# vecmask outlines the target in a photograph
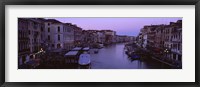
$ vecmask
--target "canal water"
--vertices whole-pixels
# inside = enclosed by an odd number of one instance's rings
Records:
[[[157,61],[153,60],[148,61],[134,60],[134,61],[129,58],[128,57],[125,53],[124,49],[125,43],[118,43],[120,44],[115,44],[105,47],[101,49],[99,49],[99,52],[97,54],[91,53],[91,68],[94,69],[155,69],[170,68],[166,66]]]

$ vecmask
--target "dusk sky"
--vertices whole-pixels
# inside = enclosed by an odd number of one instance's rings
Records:
[[[47,18],[50,19],[56,19],[64,23],[70,23],[75,24],[80,27],[84,30],[113,30],[117,32],[117,35],[122,35],[137,36],[141,28],[146,25],[165,24],[169,24],[169,22],[176,22],[178,20],[182,20],[182,18],[180,17],[163,17],[151,18],[145,17],[139,18],[134,17],[130,18],[126,17],[128,18],[123,17],[125,18],[115,17],[117,18],[111,17],[92,17],[87,17],[89,18],[83,17],[84,18],[78,17],[73,18],[67,17],[69,18]]]

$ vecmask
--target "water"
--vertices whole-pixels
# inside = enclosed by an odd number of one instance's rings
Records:
[[[124,43],[119,43],[121,44],[116,44],[106,47],[105,47],[101,49],[99,49],[99,53],[97,54],[95,54],[91,53],[91,68],[94,69],[152,69],[163,68],[163,64],[160,63],[156,61],[150,61],[146,62],[148,61],[135,60],[133,61],[129,58],[128,57],[125,53],[124,50]]]

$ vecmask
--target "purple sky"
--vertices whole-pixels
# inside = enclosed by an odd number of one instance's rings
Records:
[[[70,23],[75,24],[85,30],[91,29],[94,30],[101,30],[108,29],[113,30],[117,32],[117,35],[122,35],[137,36],[140,30],[144,25],[159,24],[169,24],[169,22],[176,22],[178,20],[182,20],[182,18],[180,17],[162,17],[150,18],[146,17],[138,18],[139,17],[135,18],[123,18],[115,17],[117,18],[111,17],[112,18],[106,17],[108,18],[104,17],[88,17],[90,18],[82,17],[77,17],[73,18],[67,17],[69,18],[49,18],[52,19],[56,19],[62,22],[66,23]]]

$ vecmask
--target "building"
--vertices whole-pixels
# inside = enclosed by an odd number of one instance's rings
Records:
[[[82,28],[79,27],[75,25],[73,25],[74,33],[74,45],[77,46],[81,46],[81,44],[83,44],[82,32]]]
[[[103,30],[101,31],[105,33],[105,44],[111,44],[116,42],[116,31],[108,30]]]
[[[45,23],[45,40],[48,47],[48,51],[49,50],[53,51],[51,50],[59,51],[63,49],[69,50],[73,48],[74,46],[74,32],[73,25],[72,25],[68,23],[63,23],[54,19],[47,19]]]
[[[80,32],[76,33],[76,34],[75,36],[75,31],[74,31],[76,27],[76,26],[69,23],[65,23],[63,29],[64,27],[63,32],[63,39],[64,43],[63,41],[64,45],[64,49],[66,50],[70,50],[74,48],[75,44],[73,44],[79,42],[81,37],[78,38],[77,36],[80,36]]]
[[[137,37],[137,42],[138,46],[139,46],[145,49],[150,51],[151,52],[155,55],[164,60],[169,61],[174,64],[174,63],[180,65],[181,65],[182,57],[182,20],[178,20],[177,22],[170,22],[170,24],[168,25],[152,25],[144,26],[140,31],[139,35]]]
[[[96,42],[103,44],[105,43],[105,33],[101,31],[98,31],[97,34],[98,39],[97,37],[98,41]]]
[[[39,19],[35,18],[19,18],[18,21],[18,42],[19,40],[18,44],[19,58],[19,65],[20,65],[28,61],[29,61],[30,58],[37,58],[39,57],[39,53],[42,49],[41,42],[42,42],[41,35],[42,32],[40,31],[43,30],[44,26],[43,22]]]
[[[29,37],[30,41],[29,46],[30,44],[29,48],[30,46],[30,52],[32,53],[36,53],[41,50],[41,30],[43,27],[43,22],[40,21],[40,20],[32,18],[30,18],[29,20],[28,18],[28,23]]]
[[[156,32],[155,35],[155,49],[154,47],[155,51],[154,49],[155,53],[160,54],[162,54],[165,48],[164,47],[164,40],[165,42],[164,38],[165,34],[164,35],[164,30],[166,26],[167,25],[159,25],[158,27],[157,25],[155,32]]]
[[[23,63],[27,60],[25,59],[28,58],[30,53],[30,47],[29,46],[30,42],[28,34],[29,33],[28,26],[28,20],[23,18],[18,18],[18,60],[19,58],[18,62],[19,60],[18,64],[20,65],[25,64]]]
[[[168,28],[166,30],[167,33],[166,36],[167,41],[165,42],[165,46],[168,50],[169,48],[169,53],[167,54],[167,58],[169,58],[171,60],[175,61],[179,63],[181,63],[182,59],[182,20],[178,20],[177,22],[170,22],[170,24]]]
[[[45,34],[44,32],[45,37],[44,39],[46,44],[48,48],[48,50],[54,50],[58,48],[58,49],[62,47],[63,43],[63,39],[62,41],[63,38],[60,38],[63,36],[63,32],[61,31],[64,31],[60,28],[63,28],[63,24],[60,22],[56,20],[52,19],[49,19],[45,21],[45,31],[44,29]]]

